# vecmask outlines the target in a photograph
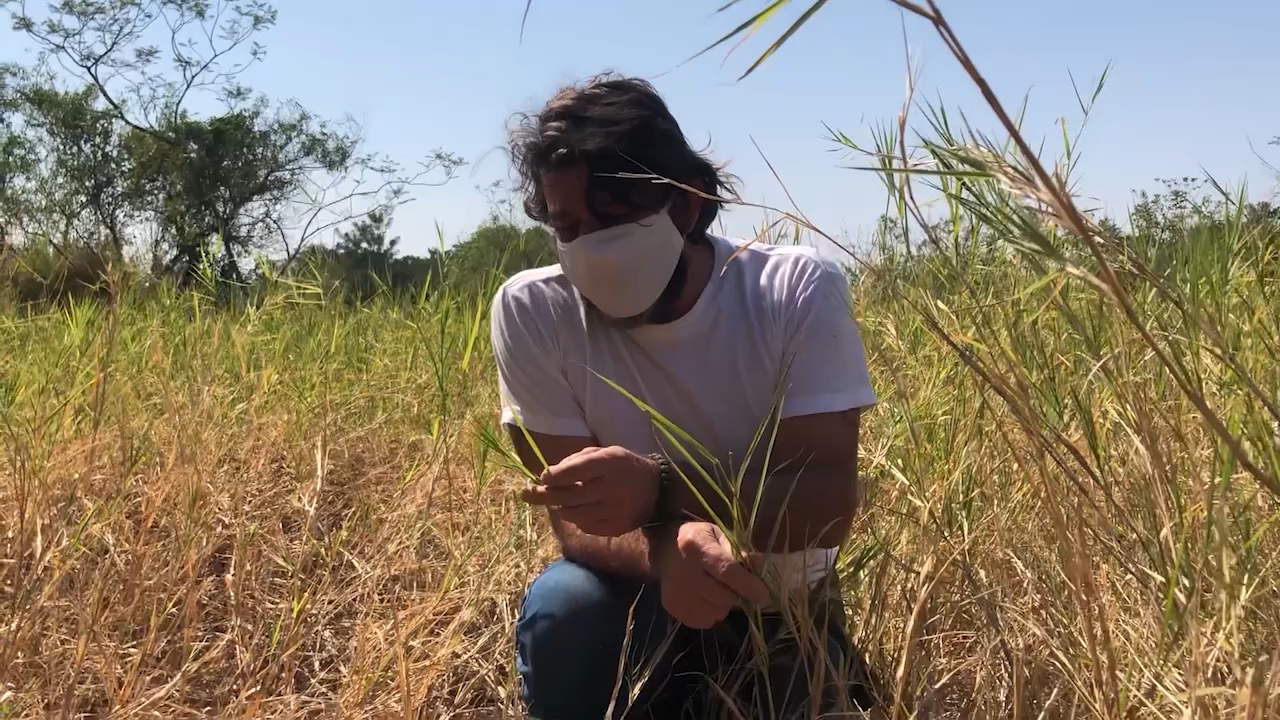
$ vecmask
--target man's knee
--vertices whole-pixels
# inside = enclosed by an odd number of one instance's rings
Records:
[[[601,574],[568,560],[558,560],[538,575],[526,591],[517,632],[558,644],[591,639],[590,625],[613,624],[613,620],[626,621],[627,606],[641,589],[639,584],[634,585]]]
[[[528,588],[516,627],[517,663],[522,682],[522,689],[531,714],[545,718],[601,717],[608,704],[617,675],[631,608],[641,589],[641,585],[601,575],[569,561],[559,560],[543,571]]]

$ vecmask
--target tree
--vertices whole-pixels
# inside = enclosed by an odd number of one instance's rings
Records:
[[[492,219],[477,229],[465,240],[451,248],[445,262],[450,286],[470,291],[487,288],[522,270],[555,264],[558,260],[550,233],[542,226],[524,227]]]
[[[29,94],[44,100],[27,118],[52,117],[60,122],[30,125],[56,146],[92,150],[57,156],[74,160],[50,169],[62,180],[72,179],[62,210],[91,195],[103,209],[92,216],[94,224],[107,225],[117,251],[125,242],[123,198],[137,214],[135,230],[151,229],[151,266],[187,280],[205,259],[215,258],[222,279],[240,281],[254,254],[283,254],[286,269],[319,236],[375,210],[387,210],[405,201],[410,188],[449,182],[463,161],[448,152],[435,151],[410,172],[383,156],[361,152],[362,135],[353,122],[332,123],[317,117],[295,102],[273,103],[238,82],[245,69],[265,56],[254,36],[276,22],[276,10],[263,0],[58,0],[41,16],[34,15],[26,0],[0,0],[0,7],[9,9],[15,27],[34,43],[44,64],[55,62],[84,86],[65,92],[52,83]],[[190,110],[191,98],[209,94],[221,103],[223,111],[203,117]],[[101,188],[80,181],[102,176]],[[101,172],[102,163],[114,165],[117,170]]]
[[[165,270],[180,276],[190,273],[206,257],[219,254],[221,271],[226,280],[241,280],[241,261],[254,250],[269,250],[275,240],[289,253],[287,230],[282,221],[305,180],[315,173],[342,173],[354,152],[357,140],[317,125],[301,108],[289,115],[270,115],[261,104],[205,119],[184,117],[162,128],[166,137],[178,140],[176,144],[132,128],[125,140],[133,160],[130,181],[135,199],[146,207],[167,241],[155,250],[168,255],[162,264]]]
[[[400,237],[388,238],[391,219],[389,212],[382,209],[371,211],[365,218],[356,221],[348,230],[339,233],[339,240],[335,248],[340,256],[353,265],[365,267],[372,271],[385,271],[393,261],[400,242]]]
[[[14,86],[18,71],[17,67],[0,64],[0,256],[12,240],[25,204],[23,185],[34,163],[34,157],[27,138],[20,130],[20,101]]]
[[[387,213],[375,212],[354,223],[350,229],[340,233],[338,242],[332,247],[314,245],[304,250],[292,272],[320,280],[327,287],[340,286],[347,299],[361,302],[385,292],[414,298],[423,292],[434,292],[444,285],[459,295],[469,297],[488,292],[514,273],[530,268],[554,264],[557,260],[551,235],[542,227],[526,227],[492,218],[455,245],[442,251],[431,249],[426,256],[397,256],[401,238],[390,236],[391,218]]]
[[[337,261],[341,269],[343,282],[362,300],[372,296],[381,285],[396,287],[398,283],[392,276],[396,263],[396,252],[401,239],[388,237],[391,220],[389,213],[380,209],[372,212],[352,225],[350,229],[339,233],[339,240],[334,249]]]
[[[134,214],[124,169],[129,163],[122,146],[118,124],[112,114],[98,107],[96,91],[88,87],[73,91],[63,91],[35,80],[26,80],[17,92],[24,115],[28,146],[40,159],[27,167],[35,191],[29,203],[39,210],[30,219],[35,222],[45,221],[45,227],[31,230],[56,248],[63,244],[92,249],[104,244],[113,258],[123,257],[129,223]]]
[[[76,78],[96,90],[116,116],[131,128],[171,143],[179,142],[161,129],[181,120],[193,95],[210,92],[232,106],[251,98],[251,92],[237,81],[242,73],[265,56],[265,50],[253,37],[276,23],[277,11],[264,0],[56,0],[48,4],[45,16],[36,16],[27,0],[0,0],[0,6],[10,10],[14,29],[27,35],[34,43],[43,61],[56,60]],[[167,35],[167,42],[147,42]]]

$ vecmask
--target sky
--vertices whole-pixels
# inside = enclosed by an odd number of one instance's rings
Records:
[[[648,78],[662,94],[689,138],[741,179],[743,200],[789,209],[788,192],[807,217],[831,234],[855,240],[865,237],[884,208],[885,194],[876,176],[846,167],[859,162],[829,141],[824,124],[866,143],[872,124],[894,120],[907,87],[902,14],[887,0],[834,0],[753,75],[737,80],[753,59],[809,3],[798,1],[731,55],[724,46],[688,63],[683,62],[762,6],[761,0],[745,0],[726,13],[714,13],[724,0],[534,0],[522,40],[519,31],[525,0],[277,0],[279,23],[262,37],[268,57],[245,78],[253,87],[277,98],[293,98],[325,117],[350,115],[364,127],[368,147],[409,165],[438,147],[460,154],[469,163],[449,185],[417,191],[413,202],[397,211],[393,228],[405,252],[423,252],[437,243],[437,224],[449,242],[462,237],[489,214],[488,199],[476,188],[511,177],[502,148],[512,113],[536,110],[559,86],[607,69]],[[1111,215],[1123,217],[1136,189],[1159,190],[1158,178],[1210,173],[1225,184],[1249,183],[1251,197],[1268,197],[1276,180],[1258,155],[1280,166],[1280,148],[1266,144],[1280,133],[1280,95],[1274,91],[1280,54],[1273,30],[1280,25],[1280,4],[1274,0],[1073,0],[940,0],[940,5],[977,65],[1008,106],[1030,99],[1024,126],[1029,139],[1060,143],[1060,117],[1076,129],[1081,116],[1070,79],[1089,89],[1110,62],[1111,72],[1081,141],[1076,188]],[[905,17],[907,42],[920,73],[916,96],[941,100],[952,113],[962,109],[974,127],[995,131],[996,121],[929,26],[917,18]],[[723,216],[723,232],[749,236],[766,216],[758,209],[736,208]]]

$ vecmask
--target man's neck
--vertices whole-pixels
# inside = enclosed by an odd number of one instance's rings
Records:
[[[707,242],[687,245],[684,251],[688,275],[688,279],[680,295],[671,306],[669,321],[677,320],[691,311],[709,284],[714,270],[715,258],[715,248],[708,238]]]

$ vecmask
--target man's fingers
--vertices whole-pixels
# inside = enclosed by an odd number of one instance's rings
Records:
[[[537,481],[540,484],[545,484],[552,470],[560,464],[582,455],[591,454],[597,452],[600,448],[592,446],[588,446],[566,456],[557,463],[550,465],[543,469]]]
[[[704,568],[706,573],[741,597],[760,604],[768,603],[770,599],[768,589],[762,580],[734,558],[736,554],[728,538],[712,526],[708,526],[706,539],[693,544],[694,559]]]
[[[726,559],[719,562],[710,569],[712,576],[721,583],[741,597],[758,604],[767,604],[771,600],[768,588],[762,580],[741,564]]]
[[[728,609],[736,603],[737,597],[732,589],[725,584],[717,581],[712,575],[703,572],[692,576],[686,582],[685,592],[690,595],[698,597],[718,608]]]
[[[705,585],[691,578],[692,583],[681,583],[679,587],[665,587],[663,595],[663,605],[669,614],[683,624],[696,629],[708,629],[724,619],[736,599],[728,590],[706,575],[702,575],[700,579],[705,580]]]
[[[549,495],[545,486],[539,485],[535,486],[523,488],[520,493],[522,500],[529,504],[541,506],[547,506],[551,504]]]
[[[536,485],[524,488],[521,492],[521,496],[524,501],[534,505],[569,508],[579,508],[597,504],[603,501],[608,490],[603,482],[592,482],[583,484],[576,483],[565,487],[541,485]]]
[[[575,483],[585,483],[598,477],[599,473],[596,456],[603,448],[586,448],[567,457],[559,463],[548,468],[539,479],[542,484],[554,487],[559,487],[571,485]]]

